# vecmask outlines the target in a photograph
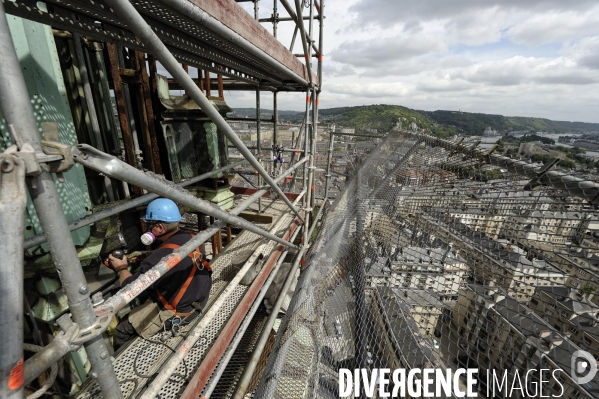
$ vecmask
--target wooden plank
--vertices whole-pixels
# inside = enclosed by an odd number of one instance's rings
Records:
[[[235,194],[248,195],[252,195],[258,190],[254,188],[241,187],[237,186],[231,186],[231,191]],[[288,192],[283,194],[291,201],[293,201],[297,198],[299,194],[297,193],[290,193]],[[267,192],[261,196],[264,198],[270,198],[270,196],[269,192]]]
[[[307,70],[303,62],[299,60],[279,41],[274,36],[239,5],[233,0],[190,0],[190,2],[204,11],[238,34],[261,50],[304,79],[308,81],[308,75]],[[317,76],[313,73],[313,81],[318,82]]]
[[[257,223],[272,223],[273,219],[273,215],[271,214],[250,212],[248,211],[244,211],[246,212],[241,212],[238,216],[246,220]]]

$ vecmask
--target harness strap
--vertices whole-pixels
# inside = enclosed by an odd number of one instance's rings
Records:
[[[212,271],[211,267],[209,262],[204,259],[203,258],[200,248],[198,246],[192,253],[188,254],[188,258],[189,256],[197,267],[203,266],[199,269],[205,268],[209,271]],[[167,243],[159,247],[159,249],[165,248],[174,250],[180,248],[180,245],[171,243]]]
[[[157,294],[165,309],[176,312],[176,308],[179,302],[189,287],[197,270],[202,270],[199,265],[201,264],[203,269],[204,267],[209,271],[211,271],[210,263],[204,260],[200,249],[198,246],[193,252],[187,255],[192,259],[193,264],[192,271],[178,292],[172,303],[169,303],[157,289],[156,290]],[[181,247],[180,245],[172,243],[165,243],[157,249],[170,249],[175,250]],[[194,234],[190,233],[193,238]]]
[[[171,305],[168,302],[158,290],[156,290],[157,294],[163,305],[166,309],[176,312],[176,308],[179,302],[184,295],[192,281],[197,269],[196,267],[193,267],[190,274],[183,285],[178,292]]]

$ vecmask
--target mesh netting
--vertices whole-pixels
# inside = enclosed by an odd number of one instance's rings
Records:
[[[392,130],[384,139],[356,150],[351,144],[342,146],[344,156],[333,162],[331,184],[342,189],[331,208],[327,209],[319,234],[312,246],[288,311],[282,322],[254,398],[339,398],[339,369],[479,368],[479,398],[489,396],[486,370],[507,371],[510,383],[518,374],[527,391],[495,391],[495,397],[537,397],[555,394],[563,398],[598,397],[599,378],[581,381],[584,370],[574,370],[576,351],[583,350],[592,355],[584,367],[592,366],[599,357],[599,315],[597,234],[599,223],[593,202],[598,191],[594,182],[558,173],[558,165],[532,166],[495,155],[462,142],[441,141],[422,134]],[[538,373],[523,379],[528,370],[551,369],[539,385]]]

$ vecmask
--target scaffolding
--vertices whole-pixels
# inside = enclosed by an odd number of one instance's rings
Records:
[[[386,369],[475,368],[500,370],[511,378],[530,369],[553,369],[563,398],[599,398],[599,376],[588,380],[574,373],[570,357],[582,350],[589,365],[599,360],[599,183],[563,170],[557,157],[541,165],[499,155],[498,144],[482,149],[480,140],[434,138],[427,131],[402,129],[402,119],[332,130],[327,142],[318,143],[318,98],[322,88],[324,1],[275,0],[270,18],[260,18],[259,1],[253,1],[253,16],[233,1],[163,0],[0,0],[0,143],[6,144],[0,156],[0,354],[0,396],[19,398],[36,379],[42,394],[66,395],[55,381],[59,364],[68,363],[70,395],[79,398],[334,398],[355,396],[341,391],[339,369],[381,370]],[[204,242],[210,246],[213,286],[201,315],[177,331],[161,331],[151,339],[136,337],[115,352],[109,342],[110,328],[138,302],[140,295]],[[158,197],[172,198],[185,212],[185,223],[199,233],[128,286],[114,287],[115,275],[105,276],[89,262],[131,243],[144,205]],[[290,137],[284,137],[278,102],[284,92],[297,93],[305,107]],[[256,114],[245,118],[227,117],[226,90],[255,94]],[[34,263],[36,289],[49,293],[43,309],[30,305],[27,264]],[[13,37],[15,17],[34,22],[35,38]],[[288,48],[278,40],[278,23],[291,22],[295,28]],[[273,93],[273,118],[263,118],[265,91]],[[54,78],[62,79],[68,95],[47,89]],[[35,60],[36,45],[43,49],[47,38],[53,48]],[[237,123],[253,124],[256,139],[245,129],[232,127]],[[52,276],[36,262],[52,262]],[[70,108],[71,125],[59,111]],[[483,397],[484,377],[476,383]],[[234,175],[243,186],[230,187]],[[29,45],[31,55],[17,52]],[[41,87],[32,94],[32,81]],[[303,52],[293,53],[297,41]],[[288,16],[278,16],[281,5]],[[261,26],[272,22],[272,32]]]
[[[317,216],[311,211],[316,207],[314,162],[318,114],[318,96],[322,86],[323,4],[316,1],[281,2],[290,17],[280,18],[275,0],[272,17],[273,35],[260,25],[257,0],[253,18],[233,1],[201,2],[182,0],[129,1],[125,0],[86,1],[54,0],[45,1],[0,1],[0,106],[11,144],[0,156],[0,225],[2,229],[0,289],[3,296],[0,318],[1,344],[0,397],[23,397],[23,388],[68,353],[84,348],[92,368],[79,397],[165,397],[163,389],[181,376],[181,363],[187,375],[172,388],[169,395],[189,397],[210,393],[218,379],[210,376],[223,371],[275,274],[291,250],[296,271],[324,207],[320,202]],[[267,239],[229,282],[224,280],[211,294],[211,301],[200,319],[168,343],[178,347],[174,355],[162,348],[151,383],[148,375],[124,379],[118,362],[128,362],[125,351],[114,357],[102,337],[116,314],[201,244],[211,239],[214,256],[222,249],[221,231],[235,225],[243,231],[213,260],[215,273],[225,273],[226,258],[252,240]],[[199,225],[204,214],[210,217],[213,225],[207,226],[189,242],[160,261],[154,268],[104,301],[101,292],[92,298],[71,232],[144,205],[158,196],[170,198],[198,215]],[[7,14],[51,26],[55,37],[68,40],[74,47],[76,71],[83,90],[80,100],[90,126],[89,139],[74,145],[61,142],[57,124],[43,124],[44,139],[40,137],[36,115],[8,25]],[[172,76],[165,91],[182,89],[243,157],[243,161],[219,165],[209,172],[175,182],[162,177],[167,168],[159,147],[157,119],[157,62]],[[23,252],[47,242],[71,311],[55,320],[61,331],[44,347],[24,362],[23,349]],[[284,169],[276,170],[262,149],[260,104],[262,91],[273,92],[273,152],[277,145],[277,92],[305,92],[306,108],[303,124],[294,144],[292,159]],[[76,164],[96,172],[108,201],[104,209],[68,223],[54,177],[59,179]],[[254,192],[227,212],[183,188],[225,173],[235,173],[235,167],[249,163],[258,177]],[[256,91],[257,152],[252,153],[218,110],[225,90]],[[44,233],[23,239],[28,192]],[[270,225],[249,222],[239,216],[244,210],[254,208],[257,214],[270,208],[279,218]],[[277,24],[286,21],[295,23],[295,32],[289,50],[277,38]],[[257,258],[267,257],[260,274],[248,288],[238,284]],[[300,170],[302,183],[300,193],[284,193],[281,185],[289,183],[293,189]],[[303,64],[292,52],[298,34],[303,50]],[[198,78],[189,76],[189,67],[198,68]],[[157,348],[137,347],[138,351],[156,352]],[[110,115],[116,105],[118,122]],[[301,230],[300,245],[293,244]],[[272,313],[276,315],[281,304],[277,303]],[[207,330],[215,340],[206,339]],[[109,99],[114,92],[115,105]],[[119,134],[124,144],[121,152]]]

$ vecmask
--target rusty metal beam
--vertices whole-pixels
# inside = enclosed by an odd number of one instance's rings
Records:
[[[210,73],[207,69],[204,73],[205,86],[206,96],[209,97],[211,96],[211,84]]]
[[[218,95],[219,98],[223,100],[224,100],[224,95],[223,76],[220,74],[218,74],[217,77]]]
[[[145,62],[145,57],[142,52],[133,51],[132,61],[137,78],[137,85],[131,88],[134,92],[140,124],[140,128],[144,146],[144,159],[147,163],[149,169],[155,173],[162,174],[160,163],[159,147],[156,139],[154,122],[154,115],[152,107],[151,94],[148,75]]]
[[[133,141],[126,109],[124,92],[123,94],[122,81],[118,61],[117,46],[111,43],[106,43],[105,50],[105,59],[107,59],[110,72],[113,83],[113,87],[117,108],[118,115],[121,128],[121,132],[125,151],[126,162],[133,167],[137,167],[136,159]],[[133,190],[136,195],[141,195],[141,190],[137,187],[133,187]]]

